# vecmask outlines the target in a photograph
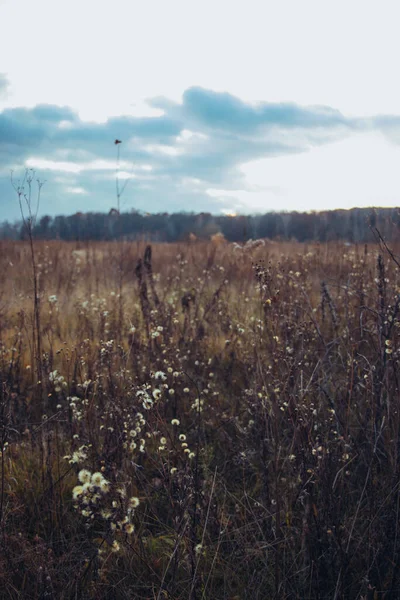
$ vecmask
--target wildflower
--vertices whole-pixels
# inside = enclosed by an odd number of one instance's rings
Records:
[[[163,381],[165,381],[167,378],[164,372],[162,371],[157,371],[154,376],[157,380],[159,379]]]
[[[191,406],[192,410],[196,410],[201,413],[204,402],[203,399],[196,398]],[[206,393],[206,390],[205,391]]]
[[[175,418],[171,420],[171,424],[174,425],[178,426],[180,425],[180,421],[177,419]]]
[[[90,482],[91,478],[91,472],[85,469],[83,469],[79,472],[78,477],[79,481],[83,484]]]
[[[74,452],[69,460],[70,465],[71,464],[79,464],[79,462],[83,462],[87,457],[87,456],[86,452],[82,449],[78,449],[80,450]]]
[[[153,403],[152,399],[148,396],[147,396],[143,399],[142,404],[142,405],[145,410],[149,410],[152,408],[153,404]]]
[[[73,498],[74,500],[78,500],[78,499],[84,492],[83,487],[79,485],[74,487],[72,492]]]
[[[184,434],[180,434],[179,437],[179,439],[181,442],[186,440],[186,435]]]
[[[155,389],[154,389],[152,394],[154,399],[158,401],[161,396],[161,391],[157,388]]]
[[[188,389],[187,387],[183,389],[184,394],[185,393],[189,393],[190,389],[189,391],[189,387]]]
[[[164,437],[163,436],[160,440],[160,442],[163,446],[164,445],[167,443],[167,439]]]
[[[130,504],[131,508],[136,508],[138,507],[140,502],[138,498],[136,497],[131,497],[129,501],[129,506]]]
[[[200,543],[195,546],[195,554],[198,555],[201,553],[202,549],[202,544]]]
[[[134,525],[130,523],[128,523],[124,525],[124,531],[129,535],[131,535],[134,531]]]
[[[189,459],[193,459],[195,457],[195,453],[194,452],[190,452],[188,455],[188,456]]]
[[[120,550],[120,546],[118,542],[115,540],[114,540],[111,547],[112,552],[116,553]]]
[[[49,380],[51,381],[55,381],[58,377],[58,371],[56,370],[52,371],[54,372],[50,372],[49,376]]]
[[[177,472],[177,468],[176,467],[172,467],[170,471],[171,476],[172,475],[176,473]]]
[[[58,300],[56,295],[50,295],[48,298],[48,302],[51,304],[55,304],[59,301]]]
[[[92,475],[91,480],[92,484],[98,487],[100,487],[102,482],[103,482],[104,478],[101,472],[97,472]]]
[[[108,493],[109,489],[110,489],[110,485],[108,481],[104,479],[103,479],[100,484],[100,488],[103,493]]]

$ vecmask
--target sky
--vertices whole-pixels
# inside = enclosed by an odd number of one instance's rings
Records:
[[[42,183],[39,214],[71,214],[78,211],[108,211],[116,206],[116,170],[122,188],[121,209],[149,212],[205,211],[217,214],[245,214],[282,210],[306,211],[369,206],[400,206],[400,87],[398,80],[400,3],[393,0],[239,0],[112,0],[0,0],[0,221],[19,219],[18,196],[10,180],[10,171],[17,186],[28,167]],[[34,182],[32,199],[37,199]],[[117,149],[114,139],[122,140]]]

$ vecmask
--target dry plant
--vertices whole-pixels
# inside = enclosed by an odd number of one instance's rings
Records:
[[[187,600],[287,599],[394,599],[400,596],[399,560],[400,454],[399,378],[400,276],[395,247],[251,243],[244,251],[226,243],[153,244],[120,242],[81,244],[31,241],[1,242],[0,267],[4,279],[0,294],[0,430],[1,457],[0,532],[0,598],[141,598]],[[40,320],[28,320],[36,297]],[[43,402],[38,403],[38,380],[41,384]],[[32,267],[36,284],[32,293]]]

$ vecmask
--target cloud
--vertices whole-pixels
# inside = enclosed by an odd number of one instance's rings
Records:
[[[219,212],[231,203],[233,190],[252,191],[240,165],[263,158],[285,156],[306,152],[313,147],[346,138],[356,132],[380,130],[397,144],[400,140],[400,116],[378,116],[367,119],[349,118],[329,106],[302,106],[292,103],[247,103],[228,93],[193,87],[185,91],[180,103],[161,97],[150,99],[148,105],[159,110],[155,116],[140,117],[129,115],[110,118],[102,123],[83,121],[71,107],[41,104],[32,108],[6,108],[0,114],[0,203],[4,217],[18,216],[9,179],[9,170],[33,166],[47,182],[42,194],[42,213],[64,214],[82,210],[109,210],[115,203],[115,172],[116,150],[113,142],[117,138],[124,141],[120,149],[121,179],[132,175],[124,195],[126,209],[133,207],[146,211],[203,210]],[[0,75],[0,92],[7,88],[7,79]],[[222,191],[219,199],[208,193],[209,189]]]
[[[228,93],[221,93],[197,87],[193,87],[185,91],[183,98],[183,111],[186,116],[209,128],[216,128],[232,132],[237,131],[246,133],[262,130],[266,127],[276,126],[286,128],[307,128],[349,126],[350,122],[338,111],[328,107],[320,106],[305,108],[292,103],[262,103],[255,105],[248,104]]]
[[[6,97],[9,85],[9,83],[8,79],[6,75],[2,73],[0,73],[0,99]]]

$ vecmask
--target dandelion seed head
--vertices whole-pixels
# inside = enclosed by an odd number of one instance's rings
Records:
[[[110,484],[107,480],[103,479],[100,483],[100,488],[103,493],[108,493],[110,489]]]
[[[74,487],[72,493],[74,501],[75,500],[76,500],[81,496],[83,495],[84,491],[82,486],[79,485]]]
[[[131,535],[134,531],[134,525],[130,523],[128,523],[124,525],[124,531],[129,535]]]
[[[79,472],[78,477],[79,481],[83,484],[91,481],[91,473],[87,469],[83,469]]]
[[[96,472],[91,476],[91,480],[92,484],[98,487],[100,487],[104,479],[103,474],[100,472]]]
[[[161,390],[157,388],[153,390],[152,394],[154,399],[158,401],[161,396]]]
[[[167,378],[164,372],[162,371],[157,371],[154,376],[157,380],[159,379],[163,381],[165,381]]]

